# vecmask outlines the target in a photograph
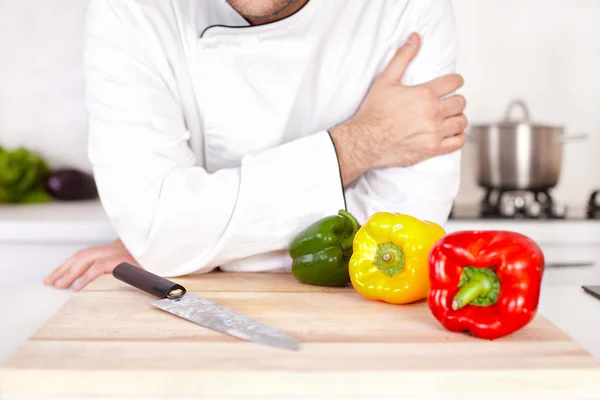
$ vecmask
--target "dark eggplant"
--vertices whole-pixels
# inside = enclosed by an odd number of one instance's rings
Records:
[[[45,184],[46,190],[56,199],[66,201],[88,200],[97,198],[98,194],[96,184],[92,175],[73,168],[55,169],[47,178]]]

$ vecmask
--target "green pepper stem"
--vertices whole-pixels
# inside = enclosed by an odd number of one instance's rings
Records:
[[[343,217],[345,221],[349,222],[352,230],[350,232],[341,242],[342,247],[344,250],[351,249],[353,245],[354,238],[357,232],[361,228],[357,220],[352,214],[345,210],[339,210],[338,214]]]
[[[463,286],[454,298],[452,303],[452,307],[455,311],[463,307],[486,292],[492,288],[488,280],[483,280],[481,281],[471,281]]]
[[[469,304],[477,306],[488,306],[497,302],[500,288],[500,283],[498,277],[492,268],[483,268],[465,267],[461,277],[461,282],[459,285],[459,289],[452,302],[452,309],[457,310],[462,308]]]

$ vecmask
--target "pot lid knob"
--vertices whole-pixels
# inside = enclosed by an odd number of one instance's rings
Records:
[[[505,117],[505,121],[512,121],[511,116],[515,108],[521,108],[523,115],[522,119],[517,122],[529,122],[530,120],[530,115],[529,110],[524,101],[520,100],[513,100],[509,105],[507,109]]]

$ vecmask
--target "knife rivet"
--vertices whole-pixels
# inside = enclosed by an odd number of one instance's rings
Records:
[[[170,298],[176,298],[181,297],[184,293],[182,289],[175,289],[170,292],[169,293],[167,297]]]

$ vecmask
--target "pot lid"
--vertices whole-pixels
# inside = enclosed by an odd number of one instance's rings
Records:
[[[559,126],[551,126],[551,125],[535,123],[531,121],[529,109],[524,101],[516,99],[512,101],[507,108],[505,116],[503,120],[499,121],[496,125],[504,128],[510,128],[519,126],[524,124],[529,125],[535,128],[563,129]],[[520,108],[522,115],[520,119],[514,119],[512,116],[514,110]],[[487,127],[492,124],[479,124],[473,126],[477,127]]]

